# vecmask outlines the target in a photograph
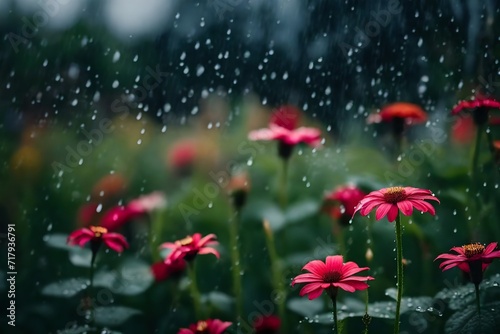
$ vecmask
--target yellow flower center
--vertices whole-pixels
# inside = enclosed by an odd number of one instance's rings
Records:
[[[182,246],[184,246],[192,244],[193,240],[194,239],[190,236],[189,236],[187,237],[186,237],[182,239],[177,241],[178,244]]]
[[[406,193],[403,187],[397,186],[399,187],[393,187],[387,188],[384,194],[384,200],[389,203],[396,204],[394,203],[400,202],[406,199],[407,197]]]
[[[199,321],[197,325],[196,330],[201,332],[205,331],[208,327],[208,325],[206,321]]]
[[[469,258],[475,255],[480,254],[484,252],[485,248],[482,244],[478,243],[473,243],[475,244],[469,244],[462,246],[463,249],[467,258]]]
[[[90,226],[90,230],[93,232],[95,237],[101,237],[101,235],[108,233],[108,230],[106,228],[99,226]]]

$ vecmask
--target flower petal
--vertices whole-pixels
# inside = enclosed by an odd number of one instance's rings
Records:
[[[326,264],[323,262],[319,260],[315,260],[308,262],[302,269],[302,270],[306,270],[318,276],[323,276],[326,270]]]
[[[380,205],[376,212],[376,219],[377,221],[381,219],[387,215],[387,214],[391,209],[393,205],[393,204],[388,203],[384,203]]]
[[[329,273],[337,272],[340,273],[342,272],[343,262],[343,256],[339,255],[335,255],[333,256],[327,256],[326,259],[326,271]]]

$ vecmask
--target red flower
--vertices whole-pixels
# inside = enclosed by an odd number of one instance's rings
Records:
[[[370,123],[391,122],[397,119],[403,120],[408,125],[418,124],[427,121],[427,115],[423,109],[419,106],[415,104],[404,102],[397,102],[384,106],[378,114],[372,114],[368,117],[367,122]]]
[[[479,243],[470,244],[459,247],[454,247],[450,249],[457,254],[444,253],[438,256],[435,260],[441,259],[445,260],[438,266],[444,271],[456,267],[460,268],[464,272],[470,274],[473,283],[478,284],[482,281],[482,273],[491,263],[494,258],[500,258],[500,250],[494,251],[497,246],[497,242],[493,242],[485,247]]]
[[[460,101],[452,110],[451,115],[457,115],[464,110],[473,110],[479,108],[491,108],[500,109],[500,102],[483,96],[480,96],[468,101]]]
[[[181,328],[177,334],[198,334],[196,333],[205,334],[220,334],[233,324],[230,322],[224,322],[220,320],[216,319],[206,319],[208,320],[199,321],[195,324],[191,324],[188,328]]]
[[[500,140],[495,140],[494,142],[493,140],[492,146],[495,153],[495,160],[497,164],[500,163]]]
[[[164,261],[159,261],[151,265],[150,269],[154,277],[156,282],[164,281],[169,278],[178,276],[184,272],[186,268],[186,262],[182,259],[172,262],[167,263]]]
[[[191,168],[195,161],[197,156],[197,144],[195,140],[189,139],[185,139],[177,142],[171,147],[168,153],[167,159],[167,163],[170,168],[174,170],[181,171],[186,171]]]
[[[172,250],[166,258],[165,262],[174,262],[180,259],[183,259],[187,261],[193,260],[195,256],[199,254],[212,254],[219,258],[220,254],[215,248],[211,247],[212,246],[218,245],[215,234],[210,234],[202,238],[200,233],[196,233],[191,236],[187,236],[185,239],[178,240],[173,243],[167,242],[161,245],[160,248],[168,248]]]
[[[261,316],[257,317],[253,323],[253,327],[255,332],[255,334],[273,334],[278,333],[281,325],[281,322],[280,318],[274,315],[270,315],[272,316]]]
[[[456,121],[452,127],[451,136],[453,141],[460,144],[467,143],[471,142],[475,135],[476,130],[473,119],[470,117],[459,117]]]
[[[405,216],[410,216],[415,208],[420,211],[429,213],[435,216],[435,210],[433,206],[424,200],[436,200],[439,204],[439,200],[428,190],[410,187],[401,187],[396,187],[386,188],[372,192],[362,199],[357,206],[354,215],[358,210],[364,216],[368,215],[371,210],[378,206],[376,213],[376,220],[379,220],[387,215],[389,222],[393,222],[397,216],[400,209]]]
[[[456,115],[460,114],[464,110],[472,110],[473,119],[476,125],[482,125],[488,123],[489,112],[488,114],[489,109],[500,109],[500,102],[482,95],[478,93],[472,100],[466,101],[460,101],[452,110],[451,114]]]
[[[353,292],[357,290],[364,290],[368,288],[367,280],[373,280],[374,278],[370,276],[354,276],[355,274],[370,268],[367,267],[360,268],[355,262],[349,262],[343,263],[343,257],[340,255],[327,256],[326,261],[314,260],[306,264],[302,269],[311,272],[309,273],[301,274],[294,278],[292,282],[292,287],[297,283],[308,283],[300,291],[301,296],[308,294],[308,298],[311,300],[319,297],[326,288],[329,294],[339,288],[349,292]]]
[[[332,218],[340,220],[345,223],[347,219],[347,224],[354,214],[356,206],[366,195],[366,194],[354,185],[349,185],[343,186],[337,188],[333,191],[327,194],[324,199],[325,203],[324,206],[324,210],[331,215]],[[340,209],[338,204],[340,204]]]
[[[118,233],[109,233],[107,229],[103,227],[99,226],[91,226],[88,228],[83,228],[75,231],[70,234],[68,238],[67,243],[71,245],[77,245],[82,247],[89,242],[93,242],[92,243],[91,247],[99,247],[102,242],[108,247],[116,252],[120,253],[129,246],[124,236]]]

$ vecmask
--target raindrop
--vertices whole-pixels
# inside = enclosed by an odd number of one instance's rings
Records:
[[[116,51],[113,56],[112,62],[115,63],[119,61],[121,55],[119,51]]]

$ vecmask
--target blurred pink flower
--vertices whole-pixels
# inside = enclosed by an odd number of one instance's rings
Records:
[[[255,334],[275,334],[279,333],[280,328],[281,324],[281,320],[278,316],[272,315],[268,316],[260,316],[255,319],[253,323],[253,327],[255,332]]]
[[[345,226],[349,221],[354,214],[356,205],[367,195],[357,187],[353,185],[347,185],[338,187],[336,189],[325,195],[324,200],[323,211],[327,212],[332,218],[340,220]]]
[[[226,329],[233,324],[230,322],[224,322],[220,320],[216,319],[208,319],[206,320],[199,321],[195,324],[190,325],[189,328],[181,328],[177,334],[222,334]]]
[[[127,205],[123,206],[116,206],[111,208],[105,212],[101,220],[101,225],[110,230],[116,230],[128,222],[138,217],[151,212],[157,209],[162,208],[166,205],[166,200],[164,194],[160,192],[154,192],[148,195],[144,195],[132,201]]]
[[[292,282],[292,286],[298,283],[307,283],[300,291],[301,296],[308,294],[308,298],[311,300],[319,297],[325,289],[331,295],[336,293],[336,289],[340,288],[348,292],[353,292],[357,290],[366,290],[369,286],[366,281],[375,279],[370,276],[353,276],[356,274],[370,268],[366,267],[360,268],[356,263],[352,262],[343,263],[343,257],[340,255],[327,256],[326,262],[315,260],[311,261],[304,266],[302,270],[306,270],[310,273],[301,274],[294,278]]]
[[[435,210],[433,206],[424,200],[436,200],[439,204],[439,200],[428,190],[410,187],[397,187],[391,187],[371,192],[360,201],[355,210],[354,215],[358,210],[364,216],[368,215],[374,208],[378,206],[376,213],[376,220],[379,220],[387,215],[389,222],[393,222],[397,217],[399,210],[406,216],[410,216],[412,213],[414,208],[422,212],[428,212],[433,215],[435,215]]]
[[[103,227],[99,226],[91,226],[88,228],[83,228],[75,231],[70,234],[68,238],[67,243],[71,245],[77,245],[81,247],[90,242],[92,243],[91,246],[94,252],[94,246],[97,250],[101,243],[103,243],[108,247],[113,250],[119,253],[123,252],[124,249],[129,247],[129,246],[124,236],[118,233],[109,233],[107,229]]]
[[[165,262],[174,262],[180,259],[185,259],[183,260],[189,261],[193,260],[198,254],[212,254],[219,258],[220,256],[219,252],[214,248],[212,246],[218,245],[215,234],[210,234],[202,238],[201,233],[196,233],[191,236],[188,236],[183,239],[175,241],[174,243],[168,242],[161,245],[160,244],[160,248],[166,248],[171,249],[171,251],[165,260]]]
[[[149,194],[141,196],[138,198],[129,202],[128,207],[135,210],[145,212],[151,212],[155,210],[160,209],[165,207],[167,203],[165,195],[162,192],[156,191]]]
[[[164,281],[169,278],[178,276],[184,272],[186,268],[187,263],[183,259],[179,259],[179,260],[167,263],[164,260],[153,263],[150,268],[154,278],[156,282]]]

